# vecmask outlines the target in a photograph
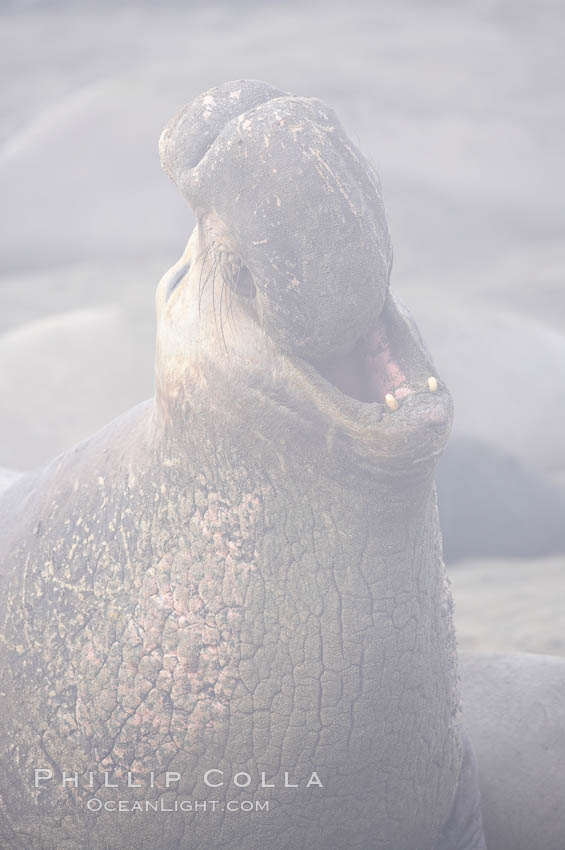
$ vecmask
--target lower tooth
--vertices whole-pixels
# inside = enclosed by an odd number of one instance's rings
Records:
[[[438,387],[437,379],[433,376],[429,376],[427,380],[427,385],[430,392],[434,393],[437,391]]]
[[[385,402],[388,407],[392,410],[396,410],[398,407],[398,403],[395,397],[391,393],[387,393],[385,396]]]

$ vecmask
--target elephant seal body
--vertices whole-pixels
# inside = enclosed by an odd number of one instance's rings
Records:
[[[565,846],[565,810],[562,803],[565,790],[565,728],[563,708],[565,704],[565,659],[546,655],[475,655],[463,653],[461,659],[463,708],[467,726],[478,760],[484,825],[488,848],[511,848],[515,850],[528,850],[533,847],[552,850]]]
[[[518,557],[539,557],[565,552],[565,486],[499,446],[455,431],[452,435],[445,452],[439,461],[436,475],[444,554],[448,567],[461,559],[480,556]]]
[[[199,222],[183,256],[159,284],[155,399],[134,409],[43,470],[24,476],[7,491],[0,507],[2,581],[0,786],[3,842],[11,848],[117,848],[329,848],[484,849],[473,760],[463,734],[450,600],[442,561],[433,476],[451,424],[451,402],[405,312],[388,292],[391,254],[380,194],[372,169],[349,142],[331,111],[317,101],[291,97],[259,83],[242,81],[210,91],[177,117],[161,139],[163,164],[196,208]]]
[[[0,467],[0,493],[5,490],[13,484],[20,475],[17,471]]]
[[[1,407],[0,442],[4,455],[0,462],[10,463],[19,468],[33,469],[43,458],[49,458],[77,442],[147,396],[145,373],[151,369],[151,357],[135,343],[142,330],[137,316],[135,332],[131,322],[125,321],[124,312],[114,305],[99,308],[76,310],[45,317],[16,328],[0,337],[0,389]]]

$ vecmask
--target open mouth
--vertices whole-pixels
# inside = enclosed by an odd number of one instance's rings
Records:
[[[421,385],[431,392],[435,392],[438,386],[436,378],[431,373],[431,364],[426,364],[426,358],[422,349],[417,350],[413,334],[408,332],[404,322],[400,321],[396,306],[389,296],[379,317],[356,341],[351,349],[344,353],[334,354],[316,364],[317,371],[328,381],[346,395],[361,402],[386,404],[392,410],[396,409],[399,403]]]
[[[333,438],[339,434],[357,459],[377,466],[382,471],[385,467],[396,473],[400,470],[430,470],[445,446],[451,422],[452,406],[450,394],[440,380],[435,377],[433,364],[414,322],[403,306],[389,292],[380,315],[345,353],[332,355],[309,366],[306,372],[315,389],[311,396],[318,412],[324,414]]]
[[[349,396],[363,402],[385,402],[386,397],[391,395],[398,400],[409,392],[406,377],[393,355],[385,323],[381,316],[376,324],[357,340],[351,350],[341,355],[333,355],[318,366],[320,374],[344,393]]]

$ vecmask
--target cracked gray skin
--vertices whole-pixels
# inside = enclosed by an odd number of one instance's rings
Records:
[[[432,850],[450,814],[464,752],[451,602],[442,560],[433,475],[451,425],[451,399],[442,383],[431,393],[425,383],[434,370],[412,321],[388,291],[391,253],[378,183],[370,166],[348,140],[332,112],[318,101],[291,97],[258,83],[239,81],[205,94],[173,120],[160,141],[163,165],[196,209],[198,224],[183,255],[159,284],[155,400],[142,404],[39,472],[21,477],[0,502],[2,720],[0,841],[10,850],[136,848],[377,848]],[[95,795],[99,799],[220,800],[271,800],[269,813],[85,813],[84,804]],[[202,779],[208,768],[224,770],[225,786],[210,789]],[[80,789],[60,787],[62,770],[80,774]],[[479,824],[468,841],[441,846],[483,848]],[[50,768],[56,778],[33,787],[34,768]],[[250,773],[251,785],[240,790],[229,780],[238,770]],[[104,769],[120,784],[119,791],[97,787]],[[381,355],[365,351],[371,332],[381,340]],[[163,789],[166,770],[181,773],[182,781]],[[351,384],[351,362],[368,374]],[[383,402],[386,389],[398,398],[394,411]],[[128,770],[143,789],[124,787]],[[305,787],[314,770],[324,786]],[[95,789],[85,787],[89,771],[95,771]],[[276,789],[260,788],[261,772]],[[298,788],[283,788],[285,771]],[[360,360],[351,352],[364,339]]]

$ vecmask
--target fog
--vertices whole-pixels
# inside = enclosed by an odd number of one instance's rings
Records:
[[[4,101],[0,119],[0,305],[0,466],[23,470],[45,462],[153,392],[154,292],[158,280],[181,253],[195,221],[185,201],[160,168],[156,140],[171,115],[200,92],[229,79],[261,78],[284,90],[321,98],[335,109],[345,129],[380,173],[394,249],[392,288],[412,311],[456,403],[454,438],[473,436],[493,451],[492,480],[502,483],[496,509],[510,529],[502,542],[464,553],[468,560],[453,570],[462,646],[562,652],[563,544],[545,545],[563,526],[565,374],[564,114],[563,11],[558,3],[282,3],[103,3],[11,2],[2,7],[0,34]],[[492,516],[492,481],[472,481],[479,493],[462,507],[477,541],[486,537],[482,507]],[[507,539],[518,526],[527,529],[523,552],[511,552]],[[492,610],[481,602],[486,582],[497,601]],[[457,454],[446,474],[457,479]],[[510,579],[517,591],[509,600],[505,585]],[[541,596],[534,606],[531,587]]]

